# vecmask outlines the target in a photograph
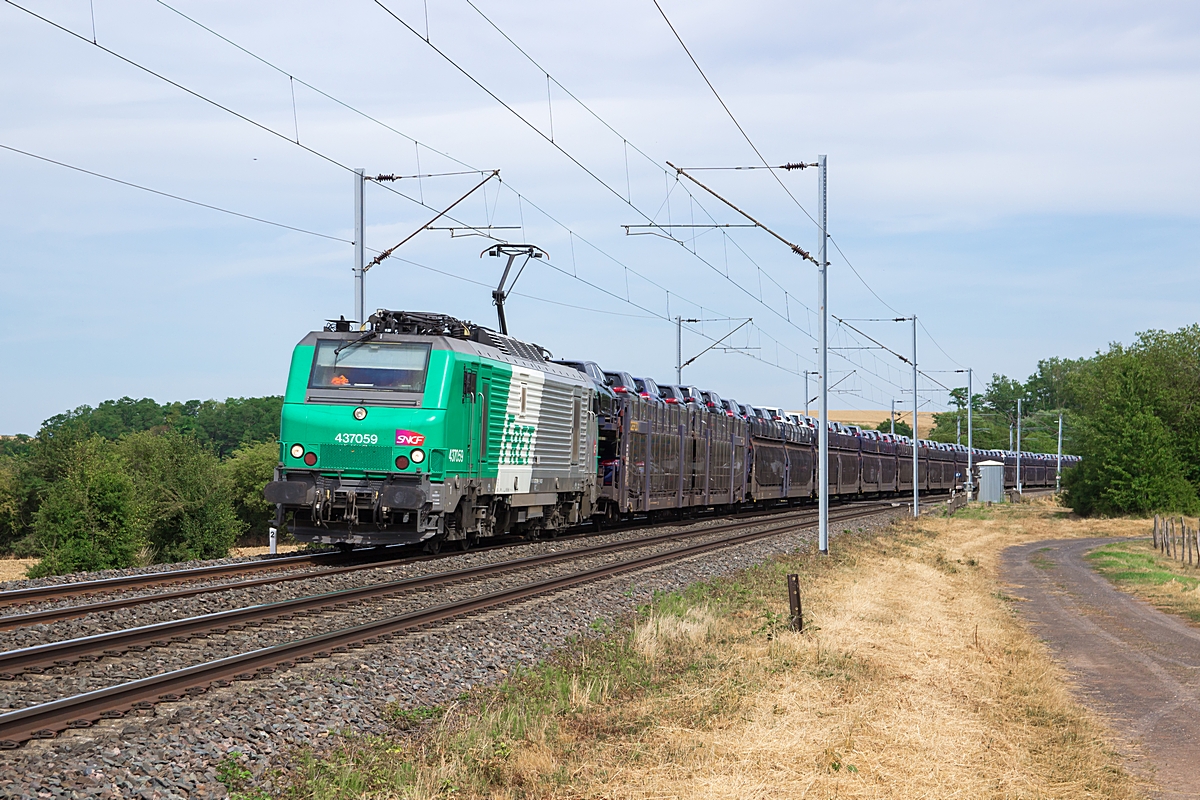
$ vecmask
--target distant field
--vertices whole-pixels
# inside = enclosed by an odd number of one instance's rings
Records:
[[[829,410],[829,420],[871,428],[876,428],[880,423],[885,422],[889,419],[889,410]],[[928,433],[934,426],[934,412],[918,412],[919,428],[918,433]],[[912,412],[900,413],[898,409],[896,420],[911,424]],[[810,416],[817,416],[818,411],[814,404],[809,411]],[[789,413],[803,414],[803,409],[796,411],[789,411]]]

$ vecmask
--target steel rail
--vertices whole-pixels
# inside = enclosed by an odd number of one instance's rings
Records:
[[[138,595],[99,602],[0,616],[0,631],[58,621],[97,612],[126,608],[142,604],[179,599],[206,593],[332,576],[361,570],[386,568],[400,564],[449,557],[459,553],[445,553],[441,555],[411,554],[397,558],[361,562],[347,566],[326,568],[316,572],[300,572],[292,574],[195,587],[147,595]],[[734,516],[742,520],[764,516],[784,519],[808,513],[808,509],[792,509],[788,511],[764,512]],[[476,552],[517,545],[510,541],[476,547]],[[646,525],[642,527],[694,524],[690,521],[669,520]],[[575,533],[558,537],[555,541],[569,541],[594,535],[586,533]],[[181,582],[190,578],[179,580],[164,580],[163,583]],[[62,584],[63,589],[81,584]],[[66,592],[58,596],[69,597],[73,594]],[[707,530],[717,530],[722,526],[713,526]],[[707,517],[697,521],[722,517]],[[165,576],[179,573],[159,573]],[[103,586],[94,591],[106,591]],[[52,596],[34,599],[53,599]],[[335,557],[342,554],[328,554]],[[0,593],[0,603],[4,594]]]
[[[266,570],[283,569],[311,564],[319,566],[326,562],[337,564],[350,560],[358,562],[348,567],[335,568],[342,572],[358,569],[369,569],[396,563],[430,559],[438,556],[414,553],[378,561],[379,551],[373,547],[344,553],[328,552],[266,559],[159,572],[0,591],[0,607],[88,594],[174,583],[180,583],[225,575]],[[785,512],[768,509],[728,513],[683,520],[667,520],[656,522],[632,519],[629,523],[606,526],[605,531],[610,532],[632,528],[687,524],[708,519],[771,516]],[[236,584],[221,584],[169,595],[182,597],[209,591],[219,591],[252,584],[241,582]],[[13,626],[20,615],[0,616],[0,629]],[[510,540],[478,548],[483,549],[515,545],[510,537],[496,537]],[[570,532],[558,539],[577,538],[590,535],[582,532]],[[104,603],[105,608],[122,607],[120,601],[115,605]],[[148,596],[146,603],[167,595]],[[311,577],[312,573],[301,573],[296,578]],[[38,621],[47,621],[66,617],[47,617]],[[288,576],[268,581],[292,579]],[[90,609],[97,610],[100,604],[94,604]],[[454,553],[442,553],[443,558]]]
[[[210,577],[272,569],[282,569],[343,559],[347,556],[340,553],[320,553],[311,555],[285,556],[276,558],[167,571],[76,582],[64,583],[0,591],[0,606],[20,604],[42,600],[167,583],[204,579]]]
[[[0,680],[11,680],[25,672],[40,674],[44,667],[69,665],[81,660],[94,660],[95,655],[116,656],[143,646],[164,647],[172,643],[261,622],[271,623],[351,604],[356,605],[368,599],[395,596],[425,588],[487,577],[525,568],[536,567],[613,552],[650,546],[664,542],[701,536],[747,527],[748,523],[740,522],[704,528],[670,532],[642,538],[601,544],[401,579],[206,614],[0,652]],[[811,524],[811,514],[806,518],[776,521],[765,533]]]
[[[122,717],[126,710],[152,709],[157,702],[170,702],[228,685],[230,680],[248,680],[312,660],[389,640],[395,636],[444,621],[625,573],[806,527],[806,523],[796,522],[789,525],[726,537],[712,542],[692,544],[559,577],[542,580],[307,638],[261,649],[98,690],[0,714],[0,748],[11,749],[32,738],[51,738],[63,729],[90,727],[96,719]],[[838,516],[840,521],[882,513],[890,508],[857,509]]]

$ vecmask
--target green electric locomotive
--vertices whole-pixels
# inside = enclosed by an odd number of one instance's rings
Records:
[[[296,540],[341,546],[455,542],[464,548],[477,538],[512,532],[533,534],[572,525],[592,515],[596,502],[597,444],[596,387],[585,373],[550,362],[542,348],[445,315],[379,310],[359,332],[343,321],[306,335],[294,349],[282,412],[279,468],[264,495],[278,507],[277,522],[287,519]]]

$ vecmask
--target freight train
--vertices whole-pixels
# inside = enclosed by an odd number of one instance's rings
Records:
[[[481,538],[503,535],[548,536],[572,527],[638,517],[652,518],[813,501],[816,495],[817,421],[776,408],[748,406],[690,386],[664,386],[620,372],[605,372],[595,362],[554,360],[545,348],[442,314],[378,310],[359,331],[342,319],[306,335],[294,349],[282,410],[279,464],[264,496],[277,506],[276,524],[288,524],[296,540],[344,547],[423,543],[432,551],[449,542],[464,549]],[[948,492],[963,487],[967,472],[967,448],[831,423],[829,435],[829,492],[838,498],[912,494],[914,446],[918,451],[917,483],[922,492]],[[1054,486],[1056,462],[1052,455],[1021,454],[1022,484],[1026,487]],[[1016,483],[1016,453],[975,450],[975,458],[1004,461],[1007,486]]]

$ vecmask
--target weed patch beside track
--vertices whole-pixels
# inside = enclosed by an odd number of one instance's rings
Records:
[[[996,576],[999,554],[1008,545],[1044,538],[1049,527],[1060,536],[1091,534],[1047,503],[1021,507],[973,511],[962,519],[930,518],[899,523],[882,535],[840,525],[827,558],[806,549],[727,578],[658,596],[626,624],[577,642],[552,661],[444,707],[402,715],[395,735],[376,740],[346,738],[332,757],[311,758],[298,766],[292,791],[296,797],[435,796],[632,796],[987,797],[1008,796],[1128,798],[1143,797],[1138,783],[1123,769],[1102,725],[1075,701],[1043,646],[1016,622]],[[799,572],[804,594],[805,633],[790,632],[784,576]]]

